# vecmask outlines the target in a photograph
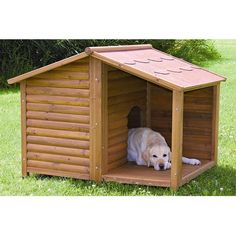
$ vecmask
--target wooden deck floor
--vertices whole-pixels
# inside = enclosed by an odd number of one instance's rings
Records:
[[[103,176],[103,180],[124,183],[146,185],[156,186],[170,187],[170,170],[162,171],[157,171],[152,167],[149,168],[144,166],[137,166],[136,164],[128,162],[122,166],[111,171]],[[182,185],[188,182],[192,179],[196,177],[208,169],[214,166],[214,162],[205,160],[202,160],[200,166],[194,166],[183,164],[182,181]]]

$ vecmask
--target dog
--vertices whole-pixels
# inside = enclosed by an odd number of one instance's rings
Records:
[[[127,157],[128,161],[136,162],[137,165],[153,166],[155,170],[159,171],[160,170],[166,170],[171,168],[171,151],[164,137],[159,133],[154,131],[149,128],[133,128],[129,129],[128,136],[128,149],[127,153],[128,153]],[[196,165],[200,165],[201,163],[199,160],[182,157],[182,162],[185,164]]]

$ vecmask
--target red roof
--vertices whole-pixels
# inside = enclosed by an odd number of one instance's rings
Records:
[[[116,67],[147,80],[171,89],[180,89],[187,90],[217,83],[225,80],[225,78],[209,71],[187,62],[181,59],[177,58],[155,49],[150,45],[131,45],[127,46],[101,47],[91,47],[86,49],[84,53],[74,56],[38,69],[24,74],[7,81],[10,83],[15,83],[55,68],[83,58],[90,55]]]

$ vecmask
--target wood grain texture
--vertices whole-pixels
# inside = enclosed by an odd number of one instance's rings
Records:
[[[100,181],[103,172],[104,164],[103,166],[105,156],[103,156],[105,150],[104,147],[104,140],[102,140],[106,137],[102,133],[106,131],[103,126],[108,124],[104,124],[105,119],[104,118],[105,112],[103,111],[106,98],[106,94],[104,90],[106,81],[106,76],[103,81],[102,66],[102,62],[94,58],[90,58],[90,85],[91,83],[90,92],[90,136],[91,134],[90,147],[91,152],[90,159],[90,175],[91,179],[96,181]]]
[[[26,132],[26,124],[27,120],[26,115],[27,110],[26,105],[26,83],[27,82],[23,81],[20,83],[21,101],[21,146],[22,164],[22,175],[23,177],[27,176],[27,147],[26,149],[27,142],[26,137],[27,139]]]
[[[213,102],[212,117],[212,130],[211,155],[211,160],[213,160],[215,164],[217,164],[218,154],[218,138],[219,122],[219,118],[220,100],[220,86],[219,84],[213,87],[213,97],[212,95]]]
[[[109,171],[122,165],[127,161],[127,150],[128,128],[128,115],[132,108],[136,106],[140,108],[145,115],[146,107],[146,81],[141,80],[141,79],[127,73],[110,67],[110,69],[108,72],[108,162],[108,171]],[[135,118],[133,115],[131,119],[129,124],[133,123],[137,123]],[[145,116],[144,120],[142,116],[143,125],[145,125],[146,118]]]
[[[48,112],[52,112],[66,114],[72,114],[85,115],[89,115],[89,107],[73,106],[66,105],[50,104],[31,103],[29,103],[28,101],[27,106],[27,110],[30,111],[37,111]]]
[[[27,133],[28,135],[39,136],[49,137],[64,138],[81,140],[85,140],[89,141],[89,132],[81,132],[64,130],[60,130],[46,129],[40,128],[28,127],[27,129]]]
[[[84,158],[69,156],[57,154],[40,153],[34,152],[28,152],[27,155],[28,160],[42,161],[45,162],[62,163],[71,165],[88,166],[89,166],[89,160],[88,158]]]
[[[68,148],[56,146],[52,146],[36,144],[27,144],[27,150],[31,152],[35,152],[53,154],[58,154],[63,155],[80,157],[85,158],[89,158],[89,155],[90,151],[85,149],[72,148]]]
[[[182,177],[182,157],[183,137],[183,110],[184,96],[183,92],[175,91],[173,91],[173,95],[172,116],[172,144],[171,151],[172,149],[171,170],[171,188],[175,190],[177,190],[181,183]]]

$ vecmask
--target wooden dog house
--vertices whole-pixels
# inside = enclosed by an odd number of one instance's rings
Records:
[[[226,79],[199,67],[155,49],[150,45],[129,45],[131,46],[95,47],[88,48],[82,53],[43,67],[8,80],[9,85],[20,81],[21,95],[22,154],[22,174],[34,173],[83,179],[112,181],[124,183],[130,183],[177,188],[217,164],[217,152],[220,82]],[[156,171],[152,168],[135,165],[126,161],[128,128],[144,126],[160,132],[164,136],[172,150],[172,169],[165,171]],[[182,154],[187,157],[198,158],[203,163],[199,166],[193,166],[182,164],[181,160]]]

